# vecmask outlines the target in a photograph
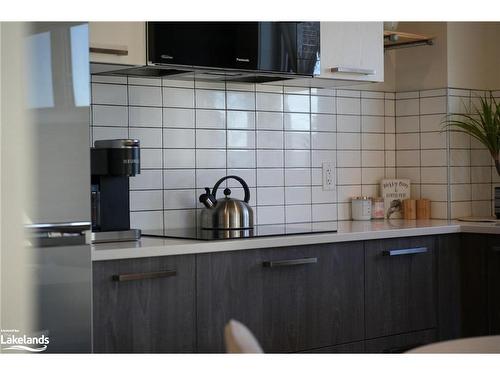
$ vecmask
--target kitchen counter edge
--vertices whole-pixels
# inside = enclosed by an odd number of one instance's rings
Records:
[[[410,221],[400,220],[396,221],[379,221],[361,222],[347,221],[338,223],[338,233],[317,233],[230,240],[208,241],[175,239],[169,238],[142,237],[139,241],[129,242],[120,242],[97,244],[91,245],[92,260],[97,261],[179,255],[218,252],[306,245],[371,240],[390,238],[460,233],[500,234],[500,226],[492,224],[478,223],[467,223],[442,220]]]

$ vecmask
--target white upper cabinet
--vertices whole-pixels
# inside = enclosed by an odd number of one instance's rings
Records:
[[[320,26],[321,40],[321,72],[318,78],[361,81],[383,82],[384,78],[384,57],[383,34],[383,22],[321,22]]]
[[[145,22],[89,22],[90,54],[90,61],[97,63],[121,64],[132,65],[146,65],[146,26]]]

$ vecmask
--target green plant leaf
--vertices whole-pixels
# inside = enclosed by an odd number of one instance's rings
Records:
[[[494,97],[490,93],[490,96],[479,97],[479,105],[471,104],[467,110],[468,114],[448,114],[443,122],[444,126],[444,130],[448,129],[452,131],[464,133],[473,137],[483,144],[487,148],[494,159],[498,161],[500,149],[500,103],[497,103]]]

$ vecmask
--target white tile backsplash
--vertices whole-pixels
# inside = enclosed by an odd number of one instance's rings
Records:
[[[272,149],[268,150],[264,150],[258,149],[256,153],[257,163],[257,168],[282,167],[284,166],[284,150],[276,150]]]
[[[227,110],[255,110],[255,92],[227,91],[226,93],[227,99]]]
[[[142,170],[140,174],[138,174],[130,179],[130,190],[151,189],[163,189],[162,180],[162,170]]]
[[[128,97],[129,105],[136,106],[144,106],[161,107],[162,105],[161,87],[145,86],[136,86],[128,85]]]
[[[188,189],[184,190],[163,190],[164,196],[164,204],[166,209],[180,209],[195,208],[197,200],[196,197],[196,191],[193,189]]]
[[[283,111],[283,94],[268,93],[258,92],[256,94],[256,111]]]
[[[473,94],[470,90],[440,89],[418,92],[392,93],[339,89],[319,89],[219,82],[179,81],[168,78],[153,79],[94,76],[92,86],[92,139],[133,137],[141,139],[141,174],[131,179],[132,224],[141,228],[170,228],[196,225],[197,210],[201,207],[197,198],[204,186],[213,186],[217,179],[228,174],[241,175],[252,189],[251,204],[255,207],[256,221],[260,224],[315,222],[350,219],[350,197],[361,194],[377,196],[380,178],[403,177],[412,179],[412,192],[415,197],[426,196],[432,199],[433,217],[447,217],[449,204],[453,216],[476,207],[474,212],[491,212],[492,179],[500,181],[493,172],[489,155],[478,143],[459,133],[441,131],[446,113],[461,110]],[[322,189],[322,164],[325,160],[336,164],[337,189],[331,191]],[[236,182],[230,181],[233,196],[242,197],[243,192]],[[449,201],[447,195],[449,182],[452,195]]]
[[[140,140],[140,148],[162,148],[162,129],[158,128],[143,128],[129,127],[129,137]]]
[[[226,96],[224,91],[208,90],[196,90],[195,92],[196,108],[217,109],[226,109]]]
[[[196,168],[226,168],[226,150],[220,150],[212,149],[214,150],[204,149],[196,149]]]
[[[213,149],[222,148],[226,147],[226,130],[214,130],[198,129],[196,132],[196,148],[215,148]],[[195,147],[194,143],[191,147]]]
[[[308,132],[285,132],[285,149],[311,149],[311,134]]]
[[[130,211],[151,210],[160,210],[163,208],[162,195],[162,190],[139,191],[132,190],[130,193]]]
[[[307,95],[284,95],[284,112],[310,112],[310,97]]]
[[[127,94],[127,85],[110,84],[92,83],[92,104],[100,104],[123,105],[128,105]]]
[[[98,127],[96,126],[92,128],[93,143],[97,140],[111,139],[116,138],[128,138],[128,128],[124,127]]]
[[[257,193],[258,205],[263,206],[284,205],[285,189],[282,185],[279,187],[257,187]]]
[[[255,129],[255,112],[247,111],[227,111],[227,129]]]
[[[227,168],[256,168],[256,154],[254,150],[227,150]]]
[[[173,149],[174,148],[195,148],[195,129],[163,129],[163,144],[165,148]]]
[[[349,115],[360,115],[361,110],[361,106],[360,99],[352,98],[341,97],[337,97],[337,112],[338,114]]]
[[[385,110],[385,105],[384,100],[380,99],[363,99],[365,98],[361,99],[361,114],[366,115],[373,115],[384,116]]]
[[[163,171],[163,185],[164,189],[184,189],[193,188],[196,184],[196,180],[195,169],[177,169],[171,170],[167,169]]]
[[[331,132],[336,132],[336,124],[337,124],[335,115],[321,114],[312,114],[311,117],[311,123],[310,123],[312,131]]]
[[[162,127],[162,108],[146,107],[134,107],[130,106],[128,112],[128,121],[130,126],[139,127]]]
[[[283,113],[277,112],[256,112],[256,128],[260,130],[283,130]]]
[[[195,168],[195,149],[165,149],[163,152],[164,159],[163,166],[166,168]],[[141,164],[142,162],[142,156],[143,154],[141,149]]]
[[[321,96],[310,96],[311,104],[310,102],[311,108],[311,113],[334,114],[335,112],[335,98],[333,97]]]
[[[250,149],[254,150],[256,142],[255,137],[255,131],[233,130],[229,130],[226,132],[227,140],[227,148]]]
[[[361,118],[360,116],[348,115],[337,115],[337,131],[340,132],[360,132],[361,130]]]
[[[92,105],[92,116],[93,126],[119,126],[123,127],[128,125],[128,116],[127,107],[121,106]],[[160,127],[161,125],[161,116],[160,118]]]
[[[193,90],[181,88],[163,87],[162,90],[163,107],[175,107],[194,108],[194,94]]]
[[[226,126],[226,112],[222,110],[212,110],[196,109],[196,128],[208,129],[224,129]]]
[[[163,108],[163,117],[162,119],[164,128],[165,127],[193,128],[195,127],[195,112],[193,109],[171,108]]]
[[[284,113],[284,126],[285,130],[298,131],[310,131],[310,114],[300,113]]]

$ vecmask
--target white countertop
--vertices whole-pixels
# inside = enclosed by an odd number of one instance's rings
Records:
[[[438,220],[399,220],[381,221],[374,220],[370,221],[345,221],[338,222],[338,231],[331,233],[319,233],[252,238],[244,239],[209,241],[146,237],[142,237],[139,241],[106,243],[92,245],[92,261],[176,255],[202,253],[288,246],[314,244],[356,241],[400,237],[443,234],[465,232],[469,233],[500,234],[500,226],[493,223],[468,223],[456,221]]]

